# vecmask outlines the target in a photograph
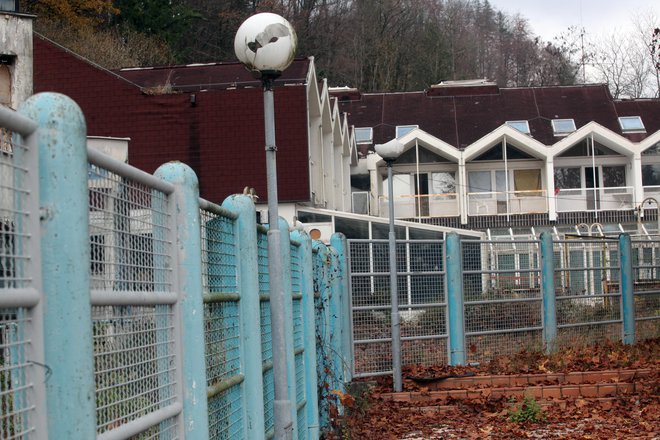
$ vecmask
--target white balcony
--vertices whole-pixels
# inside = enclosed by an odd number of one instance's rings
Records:
[[[556,194],[556,208],[558,212],[593,211],[616,210],[630,210],[635,208],[634,203],[634,190],[632,186],[629,187],[611,187],[589,188],[563,189],[559,190]]]
[[[453,193],[445,194],[417,195],[406,195],[397,197],[394,201],[394,211],[395,218],[435,217],[454,217],[459,215],[459,208],[457,195]],[[387,196],[381,196],[379,199],[380,217],[389,217],[389,202]]]
[[[482,192],[468,193],[468,216],[474,216],[518,214],[541,213],[546,213],[548,209],[546,191],[544,190],[532,190],[528,191],[492,192]]]

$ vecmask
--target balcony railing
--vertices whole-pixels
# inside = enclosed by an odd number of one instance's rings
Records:
[[[634,195],[633,186],[628,187],[611,187],[589,188],[563,189],[558,190],[555,195],[556,199],[556,212],[591,211],[618,210],[627,210],[634,209]]]
[[[405,195],[394,198],[394,211],[395,218],[435,217],[454,217],[460,215],[457,195],[454,193],[444,193],[442,194],[416,195]],[[379,200],[380,215],[387,218],[389,214],[388,198],[380,195]]]
[[[545,190],[528,190],[526,191],[492,192],[480,192],[468,193],[468,216],[474,216],[518,214],[543,213],[548,211],[547,199]]]

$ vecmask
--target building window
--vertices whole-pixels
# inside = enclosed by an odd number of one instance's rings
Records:
[[[626,185],[625,166],[603,166],[602,169],[604,188],[618,188],[625,187]]]
[[[627,116],[625,117],[619,117],[618,119],[621,129],[623,133],[641,133],[646,132],[644,125],[641,119],[641,117],[637,116]]]
[[[524,169],[522,170],[514,170],[513,175],[515,194],[518,197],[528,197],[541,196],[542,194],[541,169]]]
[[[652,186],[660,188],[660,164],[651,164],[647,165],[642,165],[642,182],[644,187]]]
[[[525,134],[530,134],[530,130],[529,125],[527,120],[519,120],[517,121],[506,121],[506,125],[507,125]]]
[[[396,138],[399,138],[403,136],[413,130],[418,128],[418,125],[398,125],[400,126],[396,126]]]
[[[469,193],[492,193],[491,176],[491,171],[472,171],[468,173],[468,189]],[[486,194],[485,197],[490,197],[490,194]]]
[[[357,144],[369,144],[373,143],[373,127],[364,127],[362,128],[355,128],[355,139]]]
[[[558,189],[576,189],[581,188],[581,168],[577,167],[570,168],[555,168],[554,172],[555,178],[555,187]]]
[[[553,132],[555,136],[565,136],[575,131],[576,129],[575,123],[573,119],[554,119],[550,122],[552,123]]]
[[[455,176],[455,172],[435,172],[430,174],[432,181],[431,188],[434,198],[438,199],[447,198],[455,198],[456,187]]]

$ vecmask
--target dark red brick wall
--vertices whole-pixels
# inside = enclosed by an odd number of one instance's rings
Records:
[[[150,173],[167,161],[178,160],[191,166],[199,176],[201,196],[214,202],[221,202],[228,195],[241,192],[245,186],[254,187],[262,202],[267,200],[262,89],[217,90],[195,93],[196,105],[190,103],[191,94],[146,95],[137,87],[109,72],[97,68],[36,36],[34,40],[34,92],[55,91],[67,95],[79,104],[86,117],[89,136],[129,137],[129,163]],[[283,201],[309,201],[309,177],[306,96],[305,85],[275,88],[276,131],[279,199]]]

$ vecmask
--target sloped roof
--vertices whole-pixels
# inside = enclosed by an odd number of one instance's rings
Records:
[[[164,66],[120,69],[112,71],[116,74],[143,88],[152,88],[169,87],[172,91],[192,92],[202,90],[219,90],[231,88],[252,87],[261,87],[261,82],[253,77],[251,73],[239,62],[219,62],[214,63]],[[284,71],[282,76],[275,82],[279,85],[288,84],[300,84],[305,83],[310,61],[305,57],[304,59],[295,59],[291,66]]]
[[[617,117],[627,115],[641,116],[648,134],[625,136],[634,141],[660,130],[660,100],[652,99],[629,101],[614,101],[605,84],[589,85],[540,87],[529,88],[465,87],[454,87],[432,88],[426,91],[402,93],[360,93],[338,90],[334,93],[339,97],[341,111],[348,113],[349,123],[357,127],[374,127],[374,143],[381,143],[394,138],[396,125],[418,125],[420,129],[457,148],[465,148],[510,120],[528,120],[532,138],[545,145],[551,145],[562,139],[553,135],[551,120],[573,118],[578,129],[592,121],[616,133],[622,134]]]

